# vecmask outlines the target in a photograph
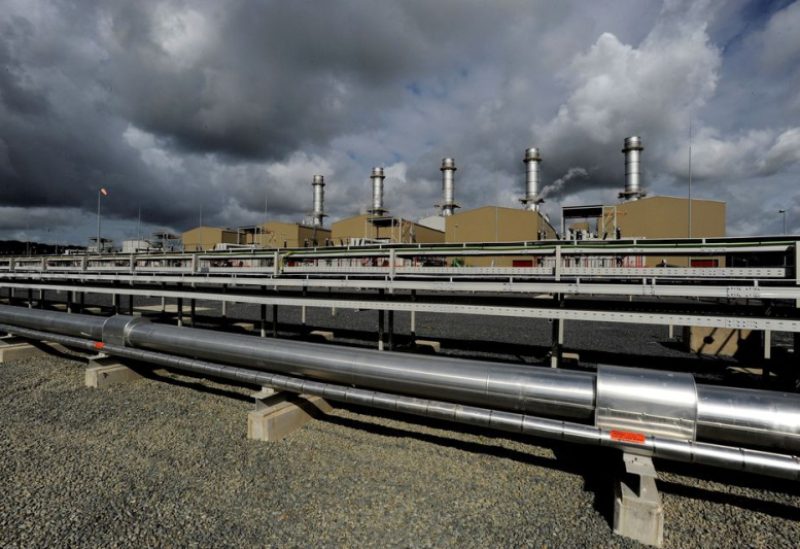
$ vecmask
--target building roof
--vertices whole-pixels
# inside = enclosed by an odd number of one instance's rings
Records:
[[[502,210],[506,211],[524,213],[528,212],[533,213],[537,213],[517,207],[512,207],[493,205],[485,205],[481,206],[467,210],[462,210],[453,214],[455,216],[462,215],[489,209],[494,210]]]
[[[332,223],[332,226],[341,223],[359,219],[376,220],[381,224],[381,222],[390,221],[401,222],[405,225],[412,225],[434,231],[443,232],[412,220],[395,216],[375,216],[371,214],[359,214],[357,215],[340,219]]]
[[[654,195],[641,198],[636,201],[627,201],[630,202],[638,202],[657,199],[669,199],[689,201],[687,196]],[[716,202],[725,204],[725,201],[705,198],[700,198],[692,197],[691,201]]]

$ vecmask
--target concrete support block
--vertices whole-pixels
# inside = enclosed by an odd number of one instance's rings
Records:
[[[255,331],[256,326],[254,322],[237,322],[232,324],[232,326],[241,330],[245,332],[251,332]]]
[[[683,342],[689,352],[706,355],[730,357],[736,356],[743,348],[751,336],[751,331],[739,329],[712,327],[684,326],[683,331]]]
[[[318,330],[314,330],[309,333],[310,337],[324,340],[331,343],[334,339],[334,333],[331,331]]]
[[[16,338],[4,338],[0,340],[0,363],[9,363],[26,359],[41,353],[41,349],[23,340]]]
[[[562,352],[562,364],[569,364],[576,365],[580,363],[580,357],[579,353],[571,352]]]
[[[623,454],[628,475],[626,479],[617,481],[615,486],[614,519],[613,529],[616,534],[656,547],[661,547],[663,540],[664,512],[660,494],[657,489],[655,481],[656,474],[651,458],[627,454]]]
[[[300,395],[294,395],[286,393],[278,393],[263,400],[256,399],[257,409],[248,414],[247,423],[247,438],[267,442],[275,442],[280,440],[306,424],[313,419],[318,418],[332,411],[332,407],[327,401],[320,397]]]
[[[430,352],[435,353],[439,353],[441,349],[441,343],[438,341],[431,340],[416,339],[414,342],[414,346],[417,350]]]
[[[91,359],[85,373],[85,383],[86,387],[95,388],[104,388],[137,380],[142,376],[133,370],[114,359],[108,358]]]

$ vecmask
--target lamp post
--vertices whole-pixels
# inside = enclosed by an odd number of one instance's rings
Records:
[[[97,199],[97,250],[98,254],[102,253],[101,234],[101,196],[108,196],[108,191],[104,188],[100,188],[98,192]]]
[[[688,238],[692,238],[692,136],[692,124],[693,120],[690,117],[689,134],[689,148],[688,171]]]
[[[779,209],[777,213],[782,214],[783,230],[783,234],[786,235],[787,233],[787,216],[786,218],[787,210],[785,209]]]

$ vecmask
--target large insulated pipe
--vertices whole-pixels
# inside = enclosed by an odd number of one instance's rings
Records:
[[[98,340],[102,340],[103,328],[106,318],[88,315],[72,314],[51,311],[31,309],[21,307],[0,305],[0,315],[3,323],[71,336]]]
[[[598,376],[593,373],[558,370],[440,357],[429,357],[282,340],[266,340],[250,336],[153,324],[144,319],[119,315],[105,320],[90,316],[33,310],[0,305],[0,323],[97,339],[99,322],[103,320],[102,337],[105,342],[116,342],[135,348],[232,364],[271,372],[460,403],[569,419],[592,420],[598,408]],[[768,391],[697,385],[695,418],[697,439],[728,443],[734,441],[758,446],[800,450],[800,399],[797,395]],[[648,391],[663,380],[654,378],[647,386],[647,371],[640,371]],[[632,386],[628,399],[643,394],[640,387]],[[660,397],[669,399],[671,393],[662,391]],[[644,403],[650,396],[642,396],[640,402]]]
[[[325,215],[324,210],[324,188],[325,184],[323,175],[314,175],[312,180],[313,192],[313,206],[312,219],[313,225],[319,227],[323,225]]]
[[[384,169],[381,167],[374,167],[370,178],[372,182],[372,190],[373,196],[371,213],[379,215],[385,212],[384,203]]]
[[[541,159],[538,148],[532,148],[526,149],[523,161],[526,167],[526,191],[522,201],[526,210],[533,211],[538,211],[541,200],[539,196],[540,165]]]
[[[152,324],[148,322],[134,322],[127,329],[126,340],[132,347],[241,365],[274,372],[373,389],[555,417],[587,420],[594,417],[596,406],[596,375],[592,373],[546,369],[443,357],[423,357],[401,353],[392,353],[283,340],[279,341],[255,340],[251,336]],[[797,396],[778,392],[701,386],[697,385],[697,437],[718,441],[741,441],[756,445],[800,450],[800,400]]]
[[[641,181],[641,163],[640,156],[644,148],[640,137],[636,136],[625,138],[622,152],[625,156],[625,188],[624,192],[619,194],[622,198],[635,200],[643,196]]]
[[[454,214],[454,210],[459,206],[455,203],[454,192],[454,174],[457,169],[453,158],[448,157],[443,159],[440,169],[442,173],[442,185],[443,201],[441,205],[441,216],[450,216]]]
[[[23,337],[43,340],[49,339],[67,346],[92,350],[100,348],[110,355],[194,373],[296,393],[323,397],[329,400],[353,404],[527,435],[583,444],[602,445],[637,454],[794,480],[800,480],[800,461],[797,457],[743,448],[647,436],[635,442],[616,436],[614,432],[593,426],[441,401],[350,387],[204,361],[190,358],[131,348],[116,344],[101,344],[78,338],[0,324],[0,329],[12,331]]]
[[[561,370],[544,372],[528,367],[478,361],[468,361],[443,357],[424,357],[403,353],[390,353],[285,340],[255,341],[248,335],[224,334],[211,330],[185,329],[146,322],[134,322],[126,330],[126,343],[135,348],[194,357],[291,375],[418,396],[573,418],[590,418],[593,412],[594,379],[591,374]]]
[[[203,361],[191,358],[129,348],[122,345],[96,343],[89,340],[0,324],[0,330],[12,331],[23,337],[42,340],[48,339],[67,346],[89,350],[101,349],[110,355],[194,373],[301,394],[324,397],[329,400],[353,404],[527,435],[576,443],[608,446],[632,453],[671,460],[718,467],[793,480],[800,480],[800,461],[797,457],[754,450],[691,441],[675,440],[648,435],[634,443],[618,436],[614,432],[593,426],[440,401],[362,389]]]

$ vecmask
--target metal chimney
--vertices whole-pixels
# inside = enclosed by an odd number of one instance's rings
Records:
[[[526,149],[523,161],[526,167],[526,193],[524,197],[519,200],[523,203],[525,209],[531,211],[538,211],[539,205],[543,200],[538,196],[539,192],[540,166],[541,159],[538,148],[532,148]]]
[[[372,209],[368,211],[375,215],[381,215],[387,211],[383,205],[383,186],[385,177],[383,167],[374,167],[371,176],[373,195]]]
[[[641,186],[641,180],[640,157],[641,153],[644,149],[640,137],[636,136],[625,138],[622,152],[625,156],[625,191],[618,196],[627,200],[636,200],[646,195]]]
[[[324,188],[325,184],[323,175],[314,175],[312,180],[313,192],[313,205],[312,220],[313,226],[319,227],[323,225],[323,219],[326,215],[324,212]]]
[[[450,216],[454,214],[454,209],[460,207],[455,203],[454,196],[454,174],[457,169],[453,158],[443,158],[440,170],[442,171],[442,180],[443,202],[441,205],[441,216]]]

